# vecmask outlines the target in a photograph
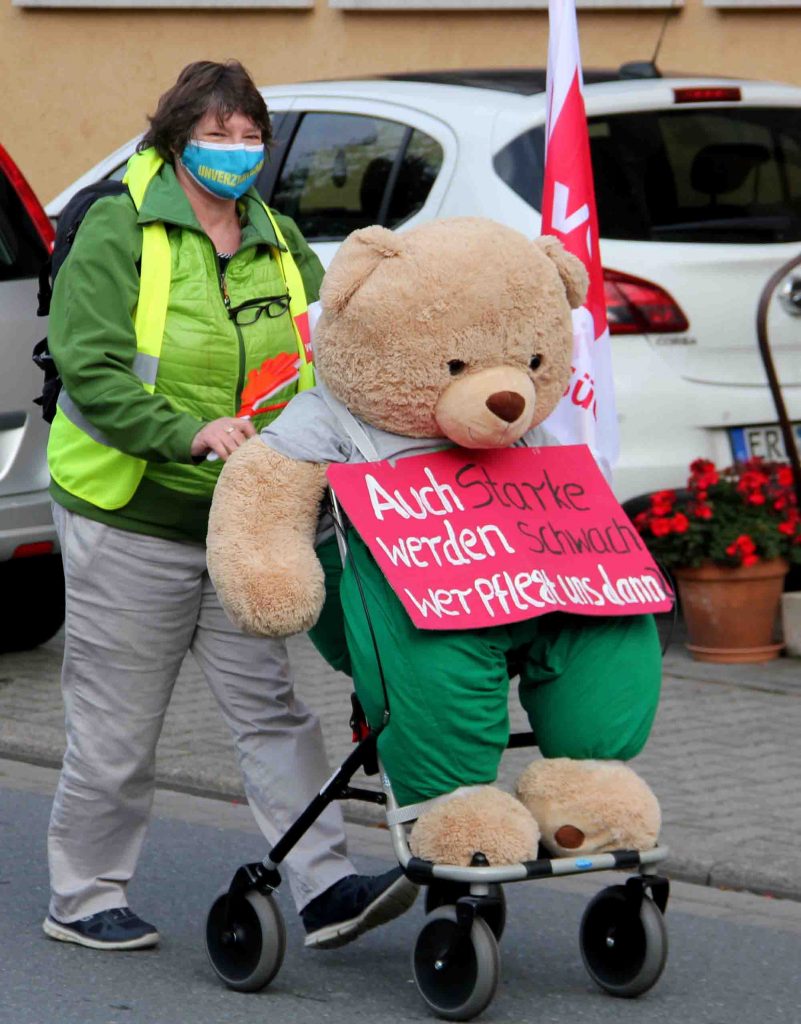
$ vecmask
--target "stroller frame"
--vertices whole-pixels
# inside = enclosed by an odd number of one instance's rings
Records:
[[[479,851],[468,866],[435,863],[412,855],[390,781],[376,754],[380,730],[367,730],[356,695],[351,726],[364,736],[262,861],[242,865],[210,908],[206,925],[206,948],[213,969],[228,987],[241,991],[260,991],[279,971],[286,947],[285,926],[273,894],[281,883],[280,865],[327,806],[338,800],[354,800],[380,805],[387,811],[389,833],[396,858],[408,879],[426,888],[426,920],[417,938],[411,964],[420,995],[437,1016],[451,1020],[469,1020],[487,1008],[496,991],[500,970],[498,946],[505,924],[506,912],[502,884],[609,870],[639,871],[624,883],[603,889],[588,903],[580,927],[580,950],[586,969],[598,986],[611,995],[632,998],[650,989],[662,974],[667,957],[667,935],[663,918],[669,897],[669,880],[656,874],[656,868],[670,853],[664,845],[646,851],[622,850],[563,858],[543,857],[515,864],[491,866]],[[344,516],[332,492],[331,508],[343,562],[347,556]],[[381,791],[350,785],[358,770],[380,775]],[[533,732],[510,735],[507,749],[537,746]]]

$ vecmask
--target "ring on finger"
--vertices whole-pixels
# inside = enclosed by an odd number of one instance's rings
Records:
[[[233,433],[236,428],[232,426],[229,426],[231,427],[225,428],[225,433],[229,434]]]

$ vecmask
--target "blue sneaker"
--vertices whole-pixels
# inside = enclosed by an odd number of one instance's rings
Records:
[[[399,867],[378,876],[349,875],[343,878],[309,903],[300,913],[306,931],[305,946],[317,948],[335,948],[349,943],[368,930],[394,919],[410,908],[416,899],[418,887],[407,879]]]
[[[49,915],[43,922],[43,931],[51,938],[61,941],[74,943],[94,949],[125,950],[148,948],[158,944],[160,937],[155,927],[145,922],[126,907],[102,911],[69,923],[62,923]]]

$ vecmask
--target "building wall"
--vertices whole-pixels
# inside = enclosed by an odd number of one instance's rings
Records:
[[[192,60],[237,57],[248,67],[259,84],[396,71],[473,67],[545,65],[547,42],[547,12],[540,10],[342,10],[320,0],[309,9],[232,10],[223,0],[216,9],[71,9],[12,5],[11,0],[0,0],[0,94],[3,100],[1,141],[16,159],[43,200],[50,199],[88,167],[146,126],[145,116],[184,65]],[[584,65],[613,67],[625,61],[650,58],[665,17],[668,21],[659,59],[661,69],[784,80],[801,85],[801,61],[798,56],[801,9],[778,9],[767,0],[757,9],[706,6],[702,0],[685,0],[685,5],[666,14],[664,9],[623,10],[609,0],[605,9],[581,9],[578,16]],[[39,4],[48,0],[15,0]]]

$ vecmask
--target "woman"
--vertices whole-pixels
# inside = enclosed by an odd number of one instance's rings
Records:
[[[141,948],[158,943],[158,931],[127,908],[127,891],[147,828],[153,795],[155,747],[178,670],[187,651],[192,650],[232,731],[251,809],[268,841],[272,844],[319,789],[328,772],[318,721],[294,696],[285,645],[237,633],[221,609],[205,568],[205,540],[210,500],[222,460],[277,415],[296,390],[312,383],[306,309],[316,297],[323,270],[292,221],[266,209],[254,187],[271,129],[265,103],[243,66],[235,62],[190,64],[162,99],[126,175],[128,193],[100,199],[90,208],[55,284],[49,329],[50,347],[64,384],[48,447],[54,515],[64,559],[67,605],[63,684],[68,745],[51,816],[48,844],[52,896],[44,931],[53,938],[107,950]],[[416,891],[396,870],[375,878],[358,876],[347,858],[340,811],[332,805],[288,857],[293,895],[303,918],[309,946],[336,946],[407,909]],[[257,406],[256,388],[272,397]]]

